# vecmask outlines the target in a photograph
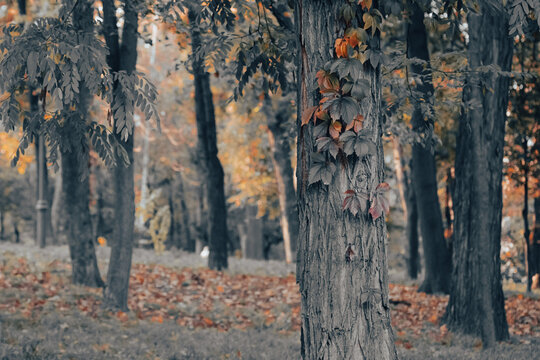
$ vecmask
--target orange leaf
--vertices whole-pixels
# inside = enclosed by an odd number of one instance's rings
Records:
[[[214,324],[212,320],[208,318],[204,317],[202,318],[204,319],[202,319],[205,324],[209,326],[212,326]]]
[[[223,293],[225,291],[223,287],[224,286],[218,285],[216,289],[217,289],[218,292]]]
[[[337,139],[342,129],[342,125],[341,122],[337,121],[334,121],[329,128],[329,132],[332,138]]]
[[[301,124],[302,126],[308,124],[316,110],[320,107],[318,106],[314,106],[304,110],[302,117],[302,122]]]
[[[362,10],[363,9],[367,9],[369,10],[371,8],[372,4],[372,0],[362,0],[361,3]]]

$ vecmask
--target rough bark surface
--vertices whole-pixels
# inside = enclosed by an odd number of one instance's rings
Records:
[[[78,113],[66,122],[61,134],[62,139],[61,144],[62,188],[67,215],[68,241],[72,266],[72,283],[96,287],[104,287],[103,282],[99,273],[95,251],[89,203],[90,188],[89,183],[89,152],[86,135],[80,132],[80,126],[73,122],[86,122],[84,116],[88,113],[91,97],[85,85],[81,82],[80,86]],[[79,1],[73,15],[73,23],[79,32],[93,32],[92,11],[91,4],[86,1]]]
[[[202,44],[201,34],[198,25],[196,12],[192,9],[188,12],[191,25],[191,34],[193,57],[193,70],[195,86],[195,99],[198,145],[198,154],[201,159],[201,167],[205,175],[204,179],[208,190],[206,192],[208,208],[208,219],[209,253],[208,266],[212,269],[221,270],[228,268],[227,250],[229,239],[227,225],[227,208],[225,200],[224,183],[224,173],[218,155],[216,125],[213,101],[213,97],[210,86],[210,77],[204,66],[204,59],[195,54]]]
[[[298,247],[297,280],[300,286],[302,314],[301,339],[302,359],[397,359],[390,321],[386,251],[387,234],[384,218],[373,221],[366,212],[355,217],[341,209],[344,198],[344,192],[352,187],[368,191],[373,190],[383,179],[383,162],[381,136],[381,87],[380,72],[367,67],[361,76],[369,80],[371,84],[369,112],[365,114],[364,126],[372,130],[372,139],[377,145],[377,154],[360,161],[352,159],[344,169],[340,165],[330,185],[315,184],[308,186],[308,176],[311,157],[315,142],[312,136],[312,124],[299,128],[298,155],[298,190],[300,227]],[[299,120],[304,110],[319,103],[320,97],[315,80],[316,73],[332,56],[335,39],[343,34],[345,26],[339,19],[344,2],[325,0],[299,0],[296,5],[298,39],[299,79],[298,90]],[[347,249],[349,245],[355,248],[356,256],[347,261]]]
[[[423,246],[425,271],[424,280],[418,291],[430,293],[444,292],[448,294],[451,269],[451,256],[444,237],[444,231],[442,217],[437,190],[437,172],[434,154],[430,141],[427,145],[416,141],[412,147],[412,184],[415,192]],[[419,134],[430,133],[428,127],[433,126],[433,118],[423,110],[433,95],[433,88],[430,68],[421,64],[411,65],[411,71],[414,76],[421,76],[421,81],[417,81],[416,92],[414,99],[414,111],[412,117],[413,130]],[[417,58],[429,63],[429,55],[426,29],[424,23],[424,12],[416,2],[411,2],[410,20],[407,25],[407,54],[409,58]]]
[[[508,339],[508,329],[505,314],[500,268],[500,251],[502,200],[502,165],[506,111],[508,99],[508,79],[494,74],[470,74],[464,87],[463,104],[477,103],[471,108],[464,107],[459,126],[456,159],[456,184],[454,201],[455,221],[453,268],[450,296],[444,320],[453,330],[481,336],[484,346],[491,346],[496,341]],[[471,68],[496,64],[504,71],[510,71],[512,56],[512,40],[508,36],[506,13],[483,6],[481,15],[470,12],[468,16],[469,34],[468,60]]]
[[[278,194],[280,209],[280,222],[283,236],[286,260],[289,263],[296,260],[296,256],[298,232],[299,225],[298,220],[298,211],[296,197],[296,193],[294,188],[293,171],[290,158],[290,145],[286,130],[284,127],[288,123],[287,119],[288,113],[285,109],[280,109],[273,117],[268,116],[267,124],[270,131],[269,137],[272,155],[272,159],[275,170],[278,188]]]
[[[128,310],[127,302],[133,245],[133,240],[135,216],[134,175],[133,154],[134,134],[130,135],[127,140],[122,139],[121,135],[115,131],[115,138],[124,148],[128,155],[130,164],[126,165],[120,162],[113,168],[113,183],[115,194],[113,241],[111,248],[111,254],[107,278],[107,286],[104,292],[104,306],[111,308],[119,309],[124,311]],[[107,60],[113,72],[124,71],[130,75],[135,69],[137,60],[138,14],[133,1],[124,1],[124,24],[122,32],[122,41],[120,45],[117,26],[116,9],[113,0],[103,1],[105,39],[110,52]],[[115,89],[122,85],[115,83]],[[116,118],[114,124],[116,129]]]

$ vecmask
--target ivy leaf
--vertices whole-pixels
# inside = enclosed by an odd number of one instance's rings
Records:
[[[338,141],[329,137],[321,137],[316,140],[317,151],[320,152],[328,151],[333,158],[335,159],[340,149],[340,146]]]
[[[376,154],[376,147],[375,143],[371,140],[367,130],[363,129],[364,130],[360,130],[358,134],[352,131],[347,131],[340,136],[340,140],[343,144],[343,150],[346,155],[356,154],[360,159],[368,155]]]
[[[336,169],[336,165],[332,162],[327,160],[326,155],[319,153],[312,153],[312,161],[309,172],[309,177],[308,179],[309,185],[313,184],[319,181],[328,186],[331,182]]]
[[[354,83],[352,88],[351,91],[351,96],[359,100],[365,98],[368,94],[371,88],[371,85],[369,81],[365,79],[357,79]]]
[[[314,127],[313,132],[313,137],[316,138],[323,137],[327,135],[330,124],[330,120],[327,120]]]
[[[357,193],[356,191],[352,190],[348,190],[344,193],[347,195],[344,200],[342,207],[343,211],[349,210],[354,217],[360,212],[365,212],[367,208],[367,204],[368,198],[367,194],[361,192]]]
[[[356,116],[354,120],[347,125],[346,130],[350,130],[352,129],[357,133],[362,129],[364,117],[363,116],[359,114],[360,115]]]
[[[330,126],[329,128],[329,132],[332,138],[334,139],[338,139],[342,129],[342,123],[339,121],[333,121]]]
[[[341,119],[347,124],[353,120],[360,112],[361,110],[360,106],[356,100],[352,97],[348,96],[337,98],[330,103],[329,108],[329,112],[331,117],[334,121]]]
[[[346,58],[344,59],[338,59],[333,62],[331,68],[331,72],[338,74],[340,78],[344,78],[349,76],[353,79],[357,79],[363,71],[363,65],[361,61],[355,58]]]
[[[304,110],[304,112],[302,116],[302,120],[301,124],[302,126],[308,124],[315,112],[318,108],[318,106],[314,106]]]
[[[384,182],[378,185],[372,195],[371,200],[371,206],[369,212],[374,220],[375,220],[384,214],[389,212],[389,203],[384,194],[389,191],[390,187],[388,183]]]

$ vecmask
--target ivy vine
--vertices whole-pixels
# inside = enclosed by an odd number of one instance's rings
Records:
[[[340,158],[346,161],[347,157],[354,157],[360,160],[377,153],[376,145],[371,139],[373,129],[364,128],[364,117],[370,105],[371,84],[369,80],[360,77],[369,65],[375,70],[384,60],[383,54],[378,48],[377,31],[381,31],[382,13],[373,7],[371,0],[347,0],[340,12],[340,17],[346,26],[343,36],[335,40],[334,49],[334,58],[325,64],[315,75],[321,99],[317,105],[304,110],[300,125],[305,126],[312,122],[314,126],[312,133],[317,151],[312,154],[308,180],[309,186],[321,181],[325,186],[330,184],[337,169],[336,161]],[[383,196],[389,189],[388,183],[380,183],[371,194],[350,189],[345,192],[345,197],[342,207],[343,211],[348,211],[354,216],[366,212],[368,201],[370,205],[369,212],[374,221],[389,210],[388,202]],[[361,20],[356,17],[358,11],[362,12]]]

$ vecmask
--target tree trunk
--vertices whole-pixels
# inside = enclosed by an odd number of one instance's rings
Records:
[[[72,280],[74,284],[78,284],[95,287],[103,287],[104,285],[100,275],[95,252],[91,218],[89,206],[89,196],[90,190],[88,168],[89,152],[84,134],[80,134],[77,139],[77,129],[67,125],[64,129],[64,136],[63,143],[71,145],[69,147],[65,145],[61,147],[62,177],[62,182],[66,211],[68,215],[67,226],[68,241],[72,265]],[[89,97],[81,82],[79,95]],[[81,99],[80,106],[82,112],[81,104],[87,101]]]
[[[181,223],[181,234],[182,238],[180,241],[181,246],[185,251],[194,252],[196,249],[195,239],[191,236],[189,212],[186,203],[185,198],[184,181],[181,175],[178,175],[178,185],[177,187],[178,191],[178,195],[180,199]]]
[[[246,236],[242,240],[242,249],[243,257],[249,259],[255,259],[260,260],[264,259],[264,250],[263,227],[263,220],[257,217],[258,210],[257,205],[247,205],[245,209],[245,215],[246,213],[245,222]]]
[[[68,222],[69,214],[66,209],[65,191],[63,191],[62,168],[62,163],[61,154],[59,154],[59,169],[55,176],[55,183],[54,192],[51,209],[51,219],[53,235],[56,244],[62,245],[68,243]]]
[[[418,216],[418,209],[415,192],[411,183],[410,175],[410,171],[408,172],[404,172],[405,194],[408,212],[407,213],[407,220],[406,231],[408,242],[408,261],[407,263],[409,278],[416,279],[418,275],[420,262],[419,249]],[[412,168],[412,158],[409,163],[410,164],[409,168]]]
[[[193,70],[195,86],[195,99],[198,145],[198,154],[201,159],[201,166],[203,170],[207,188],[206,192],[208,208],[208,215],[209,255],[208,264],[209,268],[219,270],[226,269],[228,265],[227,250],[229,239],[227,225],[227,209],[224,190],[224,172],[218,156],[216,126],[212,93],[210,86],[210,77],[204,66],[204,57],[196,54],[202,43],[201,35],[197,18],[197,13],[190,8],[189,15],[193,57]]]
[[[478,103],[472,108],[465,108],[461,117],[457,139],[456,166],[456,185],[454,202],[455,222],[453,267],[450,297],[445,316],[445,322],[454,330],[481,336],[484,346],[491,346],[497,341],[508,339],[508,329],[505,314],[500,268],[500,248],[502,205],[502,165],[506,111],[508,99],[508,79],[496,74],[481,74],[470,72],[463,90],[463,104]],[[483,5],[481,14],[469,12],[467,20],[469,27],[468,63],[472,70],[479,66],[498,65],[504,71],[510,71],[512,58],[512,40],[508,35],[507,17],[503,10],[495,10]]]
[[[524,176],[523,190],[524,192],[522,215],[524,230],[524,247],[525,269],[527,281],[526,284],[526,290],[528,293],[531,292],[532,280],[533,275],[531,270],[532,256],[532,251],[531,240],[528,216],[529,212],[529,197],[528,195],[529,187],[528,148],[527,141],[524,137],[522,147],[524,154],[524,161],[525,165],[523,177]]]
[[[285,252],[286,262],[290,263],[296,260],[296,255],[298,232],[298,212],[295,189],[294,190],[293,171],[290,159],[290,147],[289,140],[285,126],[287,125],[288,109],[278,109],[278,112],[274,115],[272,110],[267,118],[267,123],[269,130],[269,139],[272,155],[272,161],[274,166],[278,189],[278,194],[280,209],[280,221],[283,237]]]
[[[126,141],[117,130],[117,121],[115,117],[114,122],[115,136],[117,140],[124,148],[127,153],[129,161],[128,166],[120,162],[113,169],[113,185],[115,193],[113,240],[111,248],[111,255],[107,277],[107,286],[104,292],[104,305],[109,308],[119,309],[123,311],[128,311],[127,302],[132,255],[135,216],[134,175],[133,151],[134,139],[134,128]],[[124,1],[124,21],[121,45],[119,41],[115,4],[113,0],[103,0],[105,40],[109,49],[108,63],[113,72],[124,71],[129,75],[135,71],[137,59],[138,20],[138,12],[134,3],[130,1]],[[119,93],[119,83],[115,82],[114,86],[115,94]]]
[[[81,81],[79,88],[78,117],[74,116],[65,123],[62,133],[62,146],[60,147],[62,172],[62,185],[67,215],[68,241],[72,265],[72,283],[96,287],[103,287],[104,285],[100,275],[95,252],[91,218],[89,206],[90,187],[89,180],[89,154],[88,141],[85,134],[80,131],[80,126],[72,123],[78,121],[82,123],[86,123],[86,118],[92,98],[85,84]],[[76,29],[81,32],[92,32],[93,23],[91,2],[86,1],[79,1],[73,13],[73,23]]]
[[[537,276],[536,283],[536,287],[533,286],[533,288],[539,288],[539,281],[538,277],[540,276],[540,197],[535,197],[534,202],[535,222],[533,235],[532,250],[532,258],[531,265],[532,273]]]
[[[301,126],[302,113],[319,102],[321,97],[315,80],[317,72],[331,59],[336,38],[344,33],[345,25],[340,19],[340,10],[346,2],[325,0],[301,0],[296,2],[296,19],[298,39],[298,165],[298,198],[300,226],[298,246],[297,279],[300,287],[302,311],[301,340],[301,354],[303,359],[397,359],[390,319],[386,250],[387,233],[384,217],[373,221],[366,212],[355,216],[342,210],[345,190],[355,188],[370,192],[383,180],[383,165],[381,115],[381,73],[367,65],[359,76],[371,82],[364,128],[372,130],[372,140],[376,143],[377,153],[363,160],[351,158],[344,167],[337,163],[337,171],[329,185],[324,185],[319,182],[308,186],[308,176],[311,160],[315,147],[312,124]],[[374,47],[379,46],[376,38],[369,43]]]
[[[5,230],[4,223],[4,211],[0,210],[0,241],[3,241],[4,239],[4,234]]]
[[[419,291],[430,293],[448,293],[451,269],[451,256],[445,241],[442,217],[437,190],[437,172],[433,146],[430,140],[433,123],[433,117],[424,110],[431,101],[433,94],[433,88],[430,67],[419,64],[413,64],[410,68],[415,77],[420,77],[416,81],[415,93],[413,93],[414,109],[412,120],[413,130],[419,134],[428,134],[426,142],[415,141],[412,147],[412,181],[417,202],[418,213],[424,251],[425,276]],[[424,12],[416,2],[411,2],[410,20],[407,24],[407,52],[408,58],[415,58],[425,61],[429,64],[429,55],[426,29],[424,23]]]

